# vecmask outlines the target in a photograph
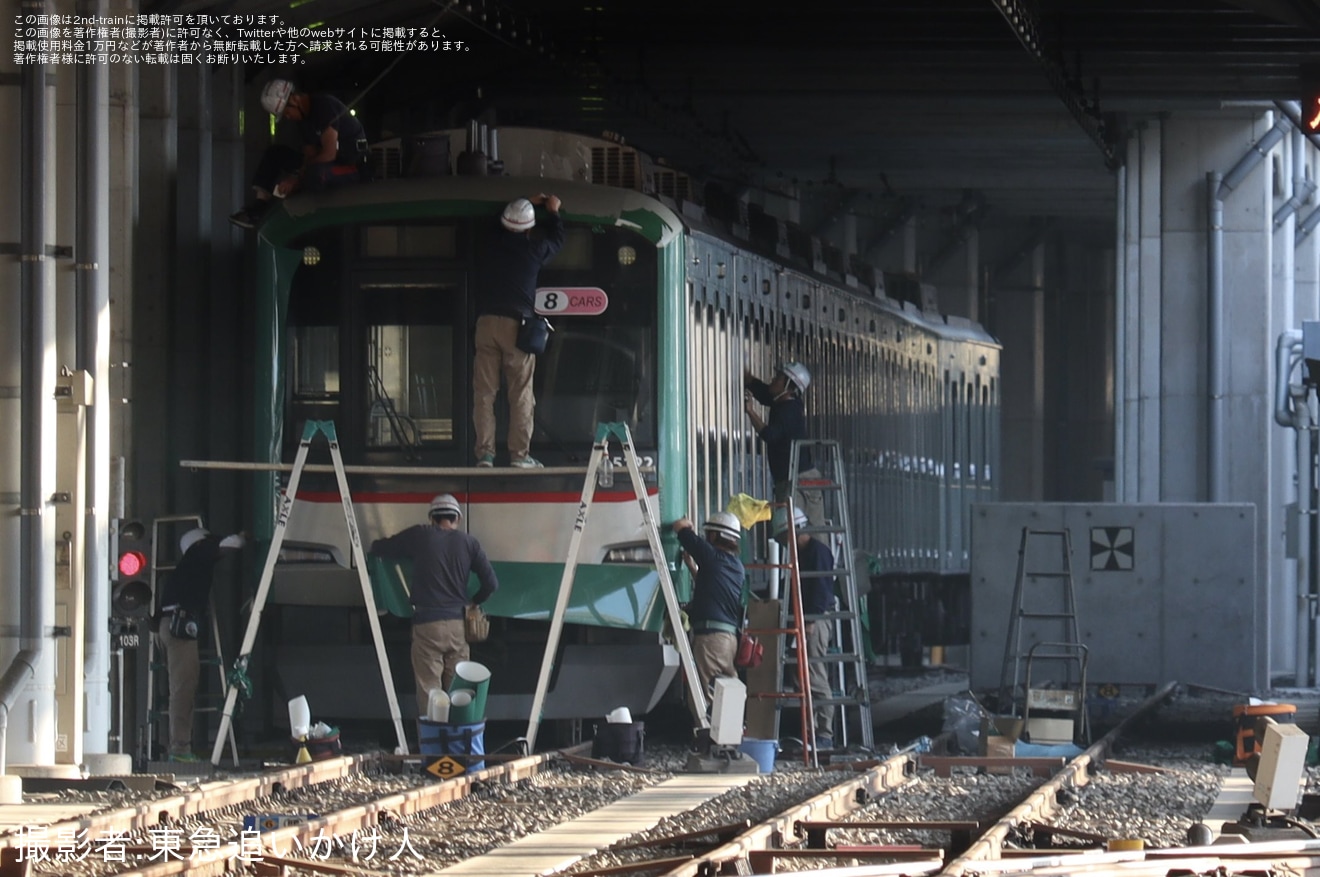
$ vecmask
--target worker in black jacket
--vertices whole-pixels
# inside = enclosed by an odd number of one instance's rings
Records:
[[[219,539],[203,528],[193,528],[180,537],[181,558],[165,578],[161,593],[158,641],[164,657],[169,684],[169,761],[194,762],[200,760],[191,752],[195,698],[200,675],[199,639],[205,630],[214,570],[223,552],[238,550],[246,543],[242,532]]]
[[[439,687],[447,691],[454,677],[457,664],[470,656],[463,620],[467,603],[483,604],[499,587],[499,582],[479,541],[458,526],[463,511],[454,497],[448,493],[433,497],[429,510],[429,524],[416,525],[388,538],[375,540],[371,547],[371,554],[384,558],[409,559],[412,564],[410,588],[413,607],[411,659],[414,671],[419,715],[425,716],[431,691]],[[471,572],[476,572],[481,587],[469,601],[468,580]]]
[[[475,332],[473,423],[476,435],[476,454],[478,467],[494,466],[496,423],[494,405],[502,371],[506,383],[510,410],[507,441],[511,466],[536,469],[543,465],[530,455],[535,404],[533,384],[536,357],[518,346],[519,328],[526,322],[535,318],[535,292],[540,269],[558,253],[565,242],[565,231],[559,216],[561,200],[553,195],[540,194],[530,199],[519,198],[505,206],[498,228],[492,230],[487,239],[478,272],[478,315]],[[536,224],[535,207],[543,203],[547,212],[543,236],[530,234]]]
[[[294,122],[302,150],[282,144],[274,144],[265,150],[252,179],[253,200],[230,216],[230,223],[243,228],[252,228],[261,221],[274,198],[285,198],[300,190],[317,191],[359,181],[369,177],[369,148],[362,125],[346,105],[333,95],[302,92],[286,79],[273,79],[264,87],[261,102],[264,109],[276,118]]]
[[[767,384],[748,371],[744,372],[745,409],[753,428],[764,443],[767,460],[774,485],[775,502],[786,502],[792,487],[791,454],[793,441],[807,439],[807,426],[803,396],[812,381],[810,371],[800,362],[790,361],[779,364],[771,381]],[[825,526],[822,492],[818,490],[804,490],[800,487],[794,501],[803,508],[811,524],[817,526]],[[800,451],[798,465],[799,483],[821,478],[821,473],[815,468],[809,448],[803,447]],[[761,416],[758,404],[769,408],[766,417]]]

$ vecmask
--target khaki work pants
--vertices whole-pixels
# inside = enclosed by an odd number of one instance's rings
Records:
[[[699,632],[692,635],[691,640],[694,663],[704,688],[708,710],[713,705],[714,681],[717,677],[738,677],[734,662],[737,646],[737,638],[733,633],[719,632]],[[700,724],[700,718],[697,714],[693,700],[689,697],[689,709],[694,717],[694,724]]]
[[[528,456],[533,427],[534,408],[533,381],[536,357],[517,349],[516,341],[520,320],[494,315],[479,316],[476,324],[475,341],[473,421],[476,435],[476,455],[479,461],[485,455],[494,455],[496,423],[494,404],[502,373],[506,382],[510,409],[507,443],[511,459],[516,460]]]
[[[833,736],[834,706],[823,704],[823,699],[832,696],[827,664],[819,661],[809,661],[809,685],[813,701],[813,711],[816,736]],[[820,658],[827,654],[831,638],[831,622],[824,620],[816,620],[808,623],[806,633],[808,658]]]
[[[172,635],[169,630],[169,616],[164,616],[157,637],[164,658],[168,677],[169,697],[168,707],[169,719],[169,753],[175,755],[191,753],[195,701],[200,675],[199,645],[197,640],[181,639]]]
[[[462,619],[443,619],[413,625],[411,657],[415,677],[419,717],[426,718],[430,691],[438,687],[447,691],[454,677],[457,663],[469,659],[470,652]]]

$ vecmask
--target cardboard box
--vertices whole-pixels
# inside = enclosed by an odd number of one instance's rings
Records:
[[[981,755],[1012,756],[1012,744],[1018,740],[1023,730],[1023,720],[1012,716],[994,716],[982,718],[979,736]],[[990,752],[991,740],[998,740],[995,744],[1001,751],[997,752]],[[1001,752],[1007,743],[1008,753]]]
[[[983,717],[980,732],[980,754],[985,757],[1011,758],[1015,756],[1015,745],[1022,732],[1023,720],[1010,716]],[[987,773],[999,775],[1010,774],[1014,768],[1008,767],[986,768]]]

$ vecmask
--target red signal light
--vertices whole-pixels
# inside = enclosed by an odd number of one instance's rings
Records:
[[[139,575],[147,566],[146,557],[139,551],[128,551],[121,554],[118,560],[118,569],[121,576],[132,577]]]

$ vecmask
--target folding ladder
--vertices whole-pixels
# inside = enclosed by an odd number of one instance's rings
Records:
[[[809,522],[800,532],[821,537],[835,557],[835,570],[799,573],[800,578],[835,578],[839,600],[839,609],[825,613],[804,615],[806,621],[827,620],[833,623],[833,645],[826,655],[809,661],[826,663],[833,691],[831,696],[822,700],[825,704],[839,706],[843,712],[836,737],[845,748],[849,743],[849,712],[855,710],[862,748],[874,749],[874,737],[869,694],[866,654],[861,621],[861,603],[858,591],[856,563],[852,543],[845,474],[839,442],[833,440],[806,439],[793,441],[790,456],[792,496],[819,490],[825,522]],[[800,479],[799,462],[804,450],[810,453],[814,467],[820,472],[820,478]]]
[[[1070,529],[1042,530],[1023,527],[1019,547],[1011,614],[1006,639],[997,704],[998,712],[1023,716],[1024,722],[1033,711],[1073,716],[1075,723],[1074,731],[1089,743],[1090,729],[1085,700],[1088,653],[1080,638],[1075,589],[1071,563],[1072,550]],[[1033,544],[1039,545],[1044,540],[1058,540],[1058,566],[1040,570],[1028,569],[1028,555]],[[1054,687],[1040,687],[1041,678],[1034,673],[1036,664],[1046,662],[1063,666],[1062,679],[1049,680]],[[1056,588],[1047,588],[1048,583],[1058,583]]]
[[[771,504],[773,508],[783,508],[787,516],[787,563],[747,564],[745,568],[775,570],[788,573],[788,595],[779,599],[779,625],[774,628],[749,626],[746,633],[757,636],[773,636],[775,640],[774,661],[772,669],[775,690],[749,691],[748,698],[781,700],[781,706],[791,700],[798,701],[800,716],[804,765],[817,766],[818,750],[816,743],[813,696],[806,662],[793,661],[796,690],[788,691],[783,688],[783,668],[789,664],[789,636],[796,654],[806,654],[807,644],[801,590],[801,580],[793,503],[791,496],[788,502]],[[780,711],[776,709],[774,715],[774,736],[778,740]],[[752,682],[753,673],[749,669],[748,682]]]
[[[643,519],[643,526],[647,535],[680,662],[703,728],[708,727],[706,697],[687,637],[683,633],[680,607],[661,543],[657,523],[652,511],[629,429],[625,423],[603,423],[598,425],[594,444],[587,466],[584,484],[556,603],[551,616],[551,623],[525,737],[527,750],[535,752],[536,738],[563,628],[563,623],[579,558],[584,529],[597,485],[598,473],[612,480],[613,466],[608,457],[608,447],[611,436],[619,441]]]
[[[212,752],[211,763],[218,766],[222,750],[224,733],[230,730],[239,690],[250,688],[246,673],[273,577],[274,567],[278,559],[310,446],[318,434],[323,434],[328,442],[352,550],[352,558],[357,571],[386,696],[398,741],[396,754],[408,755],[408,748],[372,589],[335,428],[333,421],[305,421],[305,425],[287,488],[282,494],[275,528],[238,656],[231,671],[221,722],[221,729]]]
[[[158,705],[156,673],[160,670],[168,671],[157,637],[149,637],[146,692],[146,721],[144,762],[152,761],[158,724],[163,721],[168,725],[168,688],[162,703]],[[157,578],[160,573],[171,573],[178,563],[162,564],[162,524],[178,525],[187,524],[189,529],[204,527],[200,515],[179,515],[154,518],[152,524],[150,581],[153,598],[153,610],[160,599]],[[228,685],[224,668],[223,646],[212,592],[209,596],[208,613],[210,618],[212,649],[199,649],[199,661],[202,666],[215,666],[219,684],[220,699],[226,695]],[[233,766],[238,766],[239,762],[235,736],[231,728],[228,735]],[[194,714],[212,715],[221,712],[218,705],[194,707]],[[172,526],[165,529],[172,538],[180,528]],[[168,735],[160,735],[163,740]]]

